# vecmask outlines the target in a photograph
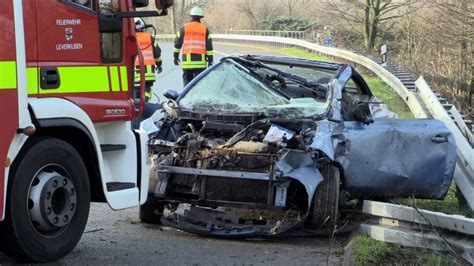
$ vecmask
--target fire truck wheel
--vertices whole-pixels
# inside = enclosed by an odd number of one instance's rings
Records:
[[[161,223],[161,218],[163,213],[164,205],[164,204],[153,197],[153,195],[149,194],[147,200],[144,204],[140,206],[139,213],[140,220],[142,223],[159,224]]]
[[[88,219],[90,203],[90,189],[87,171],[81,157],[71,145],[64,141],[58,139],[41,137],[32,140],[25,146],[17,160],[12,167],[8,188],[6,218],[2,230],[8,242],[7,253],[12,256],[25,261],[52,262],[68,254],[77,244],[83,233]]]
[[[330,164],[326,164],[321,168],[321,173],[324,177],[324,179],[318,186],[315,193],[313,201],[313,205],[312,226],[317,229],[321,229],[324,228],[328,230],[329,234],[332,234],[335,229],[338,215],[340,180],[340,176],[338,168]]]

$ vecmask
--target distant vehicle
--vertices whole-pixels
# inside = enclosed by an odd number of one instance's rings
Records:
[[[140,215],[143,222],[160,222],[186,231],[223,237],[245,237],[280,234],[302,226],[332,231],[338,222],[338,206],[351,199],[406,197],[443,198],[451,183],[456,160],[456,149],[453,137],[441,121],[434,120],[396,119],[373,94],[359,73],[350,65],[330,63],[286,57],[258,56],[229,56],[200,75],[179,94],[169,90],[165,95],[169,100],[163,103],[163,110],[155,114],[155,129],[151,130],[150,151],[151,173],[148,201],[141,207]]]

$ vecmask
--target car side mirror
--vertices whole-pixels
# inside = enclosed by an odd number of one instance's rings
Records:
[[[365,102],[356,102],[351,105],[348,112],[349,112],[349,117],[356,121],[360,122],[366,125],[372,124],[374,121],[370,109],[369,104]]]
[[[165,16],[168,14],[168,10],[167,9],[174,5],[174,0],[155,0],[156,9],[159,10],[160,10],[159,16]]]
[[[179,93],[177,91],[170,89],[171,90],[167,90],[164,94],[165,97],[171,100],[175,100],[179,97]]]
[[[149,4],[149,0],[133,0],[133,3],[134,7],[139,8],[147,7]]]
[[[174,5],[174,0],[155,0],[155,4],[157,9],[160,10],[165,10],[169,8]]]
[[[118,18],[117,18],[115,14],[111,12],[101,12],[99,15],[99,32],[102,33],[113,33],[122,32],[123,28],[123,23],[122,19]]]

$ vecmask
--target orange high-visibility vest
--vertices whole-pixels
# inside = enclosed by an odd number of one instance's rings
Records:
[[[137,32],[136,34],[138,42],[139,42],[140,48],[144,58],[144,65],[154,65],[156,64],[153,52],[153,44],[151,40],[151,34],[147,32]],[[137,66],[139,65],[139,59],[138,56],[134,64]]]
[[[184,34],[182,50],[182,55],[193,54],[197,54],[206,55],[206,35],[207,29],[205,25],[201,23],[197,22],[190,22],[184,25]]]

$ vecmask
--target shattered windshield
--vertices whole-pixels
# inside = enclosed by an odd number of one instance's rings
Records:
[[[296,118],[311,117],[322,114],[326,111],[328,104],[327,96],[325,99],[318,99],[315,97],[286,97],[278,92],[269,85],[265,84],[257,79],[250,73],[246,71],[241,67],[230,61],[227,61],[220,64],[195,84],[179,102],[179,107],[194,110],[207,110],[230,113],[251,113],[260,112],[269,117],[277,117]]]

